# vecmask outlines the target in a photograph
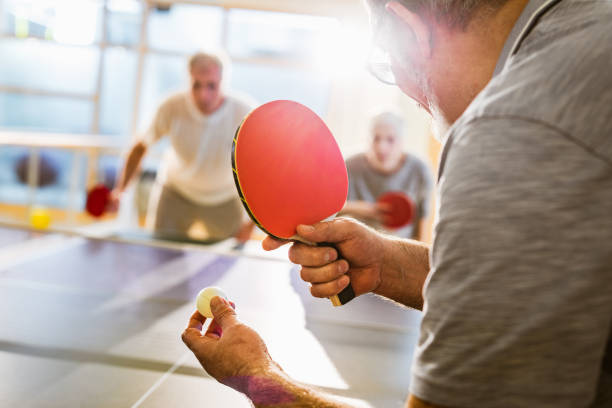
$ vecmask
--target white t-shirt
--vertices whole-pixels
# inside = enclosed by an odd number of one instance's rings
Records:
[[[189,200],[202,205],[216,205],[237,196],[234,184],[231,167],[231,155],[232,141],[237,128],[243,119],[252,109],[254,104],[234,95],[226,95],[223,103],[218,110],[209,115],[202,114],[196,106],[189,92],[181,92],[168,97],[159,107],[151,125],[142,140],[148,147],[166,136],[170,137],[171,146],[165,153],[157,177],[157,182],[173,188]]]

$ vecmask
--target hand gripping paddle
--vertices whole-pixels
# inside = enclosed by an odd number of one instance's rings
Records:
[[[232,148],[232,164],[234,180],[239,194],[250,217],[265,233],[279,239],[300,241],[312,245],[297,235],[296,227],[300,224],[311,225],[331,217],[341,210],[346,200],[348,188],[348,179],[345,164],[335,139],[323,121],[310,109],[296,102],[285,100],[279,100],[264,104],[251,112],[237,129]],[[329,298],[335,306],[345,304],[356,296],[350,284],[342,292]]]
[[[98,184],[91,189],[87,195],[86,204],[86,211],[91,215],[95,217],[101,217],[106,213],[108,204],[110,197],[110,190],[103,184]]]

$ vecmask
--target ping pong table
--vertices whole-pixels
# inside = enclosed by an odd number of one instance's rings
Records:
[[[287,261],[286,254],[263,253],[257,241],[250,242],[241,250],[234,250],[232,245],[203,247],[126,242],[116,239],[90,238],[59,233],[34,233],[23,229],[1,226],[0,234],[0,407],[247,407],[252,406],[244,396],[218,383],[206,374],[190,351],[183,345],[180,336],[194,307],[196,294],[205,286],[221,286],[236,304],[239,318],[259,332],[267,344],[273,358],[295,379],[315,386],[359,407],[401,407],[408,392],[410,366],[420,318],[419,312],[401,308],[374,296],[361,296],[343,307],[335,308],[327,300],[310,297],[307,285],[300,280],[298,268]]]

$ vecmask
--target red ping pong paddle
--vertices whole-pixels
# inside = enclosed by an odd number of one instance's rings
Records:
[[[251,219],[266,233],[278,239],[301,241],[311,245],[297,235],[296,227],[300,224],[311,225],[333,216],[341,210],[346,200],[348,189],[348,178],[345,164],[338,146],[328,127],[312,110],[296,102],[285,100],[279,100],[264,104],[254,110],[246,117],[238,128],[233,142],[232,157],[233,176],[239,195]],[[342,292],[330,298],[335,307],[344,304],[356,297],[350,283]]]
[[[385,213],[383,220],[383,224],[386,228],[395,229],[403,227],[411,223],[413,219],[415,211],[413,202],[405,193],[397,191],[391,191],[393,192],[388,192],[380,196],[377,200],[378,203],[385,204],[389,207],[389,211]]]
[[[90,190],[87,196],[86,205],[86,211],[91,215],[95,217],[101,217],[106,211],[107,207],[110,197],[110,190],[103,184],[98,184]]]

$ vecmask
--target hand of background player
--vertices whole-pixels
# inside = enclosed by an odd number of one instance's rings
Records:
[[[382,223],[384,220],[385,215],[387,215],[390,210],[390,206],[386,203],[376,203],[358,200],[356,201],[348,201],[345,205],[341,213],[341,214],[355,217],[364,221],[372,221]]]
[[[298,226],[298,234],[306,240],[316,243],[332,243],[340,252],[340,258],[336,249],[328,246],[311,246],[297,242],[293,244],[289,251],[289,258],[294,263],[302,265],[301,276],[304,281],[311,283],[311,294],[316,297],[328,297],[338,294],[351,282],[355,295],[359,295],[373,291],[380,285],[385,253],[388,239],[370,228],[356,221],[344,218],[338,218],[331,221],[321,222],[312,226]],[[286,243],[267,236],[263,243],[264,250],[272,250]]]
[[[111,190],[106,208],[106,211],[113,213],[117,212],[119,208],[122,192],[115,188],[115,189]]]
[[[229,302],[217,296],[211,300],[211,308],[214,318],[206,332],[202,333],[202,327],[206,319],[197,311],[191,316],[188,326],[182,334],[182,339],[199,361],[206,372],[220,382],[226,385],[244,392],[240,387],[243,381],[254,377],[265,378],[267,373],[280,370],[279,366],[274,362],[268,353],[267,348],[260,336],[252,329],[239,321],[234,310]]]
[[[247,242],[250,238],[254,229],[255,225],[252,221],[248,220],[243,222],[243,223],[237,232],[234,237],[239,243],[243,243]]]

